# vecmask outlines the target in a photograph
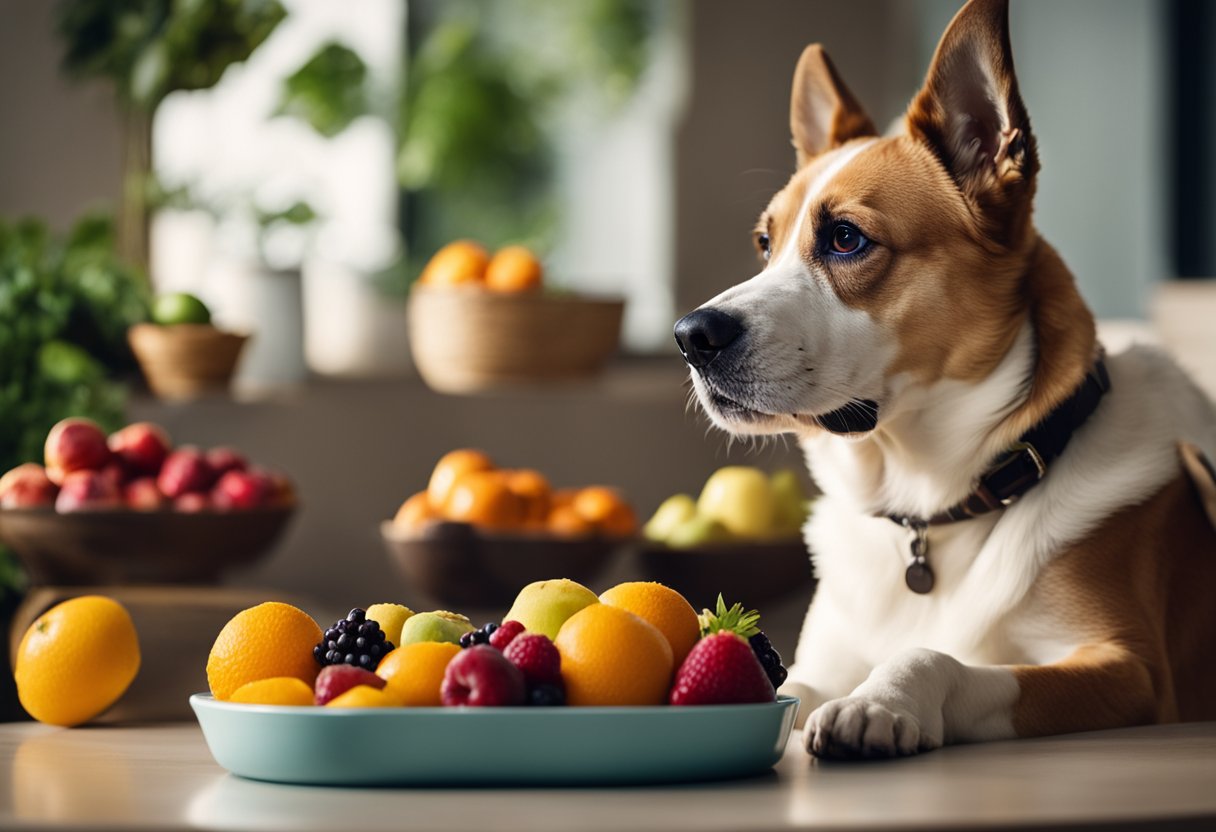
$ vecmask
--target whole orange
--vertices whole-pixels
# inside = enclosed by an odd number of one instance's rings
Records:
[[[419,278],[420,283],[430,286],[451,286],[483,282],[489,260],[488,254],[483,246],[471,240],[457,240],[446,245],[434,254],[423,270]]]
[[[637,529],[636,515],[628,504],[615,489],[604,486],[589,486],[578,491],[573,498],[572,506],[580,515],[604,534],[616,536],[628,536],[634,534]]]
[[[508,489],[520,499],[523,509],[523,523],[534,528],[544,526],[549,513],[551,488],[547,479],[537,471],[529,468],[503,472]]]
[[[552,508],[548,515],[545,525],[546,530],[551,534],[561,537],[582,537],[589,536],[595,533],[595,527],[585,519],[569,505],[560,505]]]
[[[250,682],[279,677],[294,677],[312,686],[320,669],[313,655],[313,648],[322,640],[322,631],[316,622],[303,611],[291,605],[279,602],[266,602],[238,613],[221,630],[210,652],[206,669],[209,686],[214,697],[219,700],[228,700],[237,689]]]
[[[600,595],[601,603],[627,610],[653,625],[664,635],[672,649],[674,666],[678,668],[700,637],[700,624],[696,611],[680,593],[658,582],[626,582],[610,588]]]
[[[440,690],[447,664],[461,651],[460,645],[443,642],[415,642],[395,649],[383,658],[376,670],[376,674],[387,681],[386,688],[405,706],[437,707],[441,705]]]
[[[82,596],[62,602],[39,616],[24,634],[17,650],[14,674],[19,700],[27,712],[38,721],[59,726],[71,726],[85,722],[103,712],[122,696],[137,674],[141,660],[137,634],[128,611],[114,599],[101,596]]]
[[[536,290],[540,288],[543,280],[543,269],[541,263],[530,250],[525,247],[516,245],[501,248],[488,263],[485,273],[486,287],[494,291],[512,293]]]
[[[518,528],[523,521],[523,504],[519,497],[510,490],[500,471],[475,471],[463,475],[455,482],[444,505],[443,514],[447,520],[470,523],[491,530],[508,530]]]
[[[666,701],[673,671],[673,654],[670,644],[658,629],[638,616],[618,607],[600,603],[589,605],[573,615],[562,626],[555,641],[561,656],[561,669],[569,706],[640,706],[659,705]]]
[[[494,471],[495,465],[488,455],[481,451],[472,449],[458,449],[445,454],[438,462],[433,470],[427,490],[431,506],[438,511],[442,512],[456,480],[466,473],[477,471]]]
[[[428,493],[424,491],[414,494],[403,503],[395,515],[393,522],[394,526],[403,530],[414,532],[420,531],[427,523],[440,518],[439,514],[431,505]]]

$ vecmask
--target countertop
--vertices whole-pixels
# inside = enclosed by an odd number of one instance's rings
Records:
[[[503,830],[761,830],[1060,829],[1216,829],[1216,723],[1159,726],[1040,739],[947,748],[914,758],[869,764],[824,763],[811,761],[794,740],[773,772],[746,780],[690,786],[598,789],[356,789],[285,786],[244,780],[225,773],[212,759],[196,724],[183,724],[60,729],[30,723],[0,725],[0,828],[107,829],[111,828],[303,830]]]

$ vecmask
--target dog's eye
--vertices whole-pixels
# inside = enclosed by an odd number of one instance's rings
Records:
[[[860,252],[870,241],[853,225],[843,222],[839,222],[834,225],[831,235],[831,252],[838,255],[850,255]]]
[[[770,257],[770,239],[768,234],[761,233],[756,236],[756,245],[762,256],[767,261]]]

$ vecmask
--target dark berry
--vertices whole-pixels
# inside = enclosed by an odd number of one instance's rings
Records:
[[[564,706],[566,701],[564,689],[560,685],[548,684],[541,684],[530,688],[528,692],[528,704],[532,706],[545,707]]]
[[[778,688],[787,678],[788,672],[782,663],[780,654],[772,647],[771,642],[763,632],[757,632],[748,639],[750,646],[760,662],[774,688]]]
[[[480,630],[486,633],[487,637],[493,634],[498,628],[499,624],[492,622],[488,622],[483,624]]]
[[[462,649],[466,649],[471,647],[474,645],[473,634],[472,632],[465,632],[459,638],[459,644]]]
[[[317,662],[323,666],[346,664],[373,671],[382,656],[393,649],[394,645],[387,641],[377,622],[367,619],[364,610],[357,608],[350,611],[347,617],[337,622],[325,631],[323,641],[314,648],[313,655]]]

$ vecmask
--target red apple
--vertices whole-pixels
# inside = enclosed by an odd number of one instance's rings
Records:
[[[45,463],[48,477],[55,483],[61,485],[69,472],[80,470],[97,470],[102,468],[111,460],[111,453],[106,443],[106,436],[95,422],[81,418],[68,418],[57,423],[48,434],[44,449]]]
[[[143,475],[156,476],[170,451],[171,447],[170,439],[162,427],[149,422],[132,423],[111,435],[106,442],[112,453],[119,458],[125,468],[132,476]]]
[[[200,493],[207,492],[215,482],[215,475],[203,454],[198,448],[187,446],[174,451],[168,455],[157,478],[158,487],[165,496],[174,499],[188,493]]]
[[[44,468],[36,463],[25,463],[13,469],[0,477],[0,508],[16,508],[49,507],[54,505],[58,488],[49,478]]]
[[[110,482],[119,493],[121,493],[125,485],[129,480],[128,473],[120,461],[116,459],[111,459],[113,460],[97,472]]]
[[[158,488],[154,477],[148,476],[138,478],[126,484],[122,491],[124,500],[127,507],[136,511],[156,511],[166,507],[167,500]]]
[[[220,510],[249,510],[265,506],[272,493],[272,485],[268,478],[257,472],[233,470],[226,473],[221,477],[211,493],[211,499],[215,507]]]
[[[207,511],[212,508],[211,502],[206,494],[195,492],[190,492],[181,495],[174,500],[172,506],[174,511],[186,513],[195,513]]]
[[[500,652],[489,645],[481,644],[469,648],[456,655],[447,665],[441,688],[441,696],[444,706],[511,706],[524,704],[526,697],[526,685],[523,673]]]
[[[318,675],[314,685],[316,705],[321,706],[357,685],[365,685],[382,690],[387,684],[386,680],[365,669],[344,664],[325,666]]]
[[[206,454],[206,460],[214,471],[217,478],[221,477],[229,471],[243,471],[248,469],[247,459],[234,449],[226,447],[217,447],[209,450]]]
[[[84,511],[106,511],[122,508],[123,505],[119,491],[112,481],[99,471],[77,470],[68,473],[65,477],[55,503],[55,509],[61,513]]]

